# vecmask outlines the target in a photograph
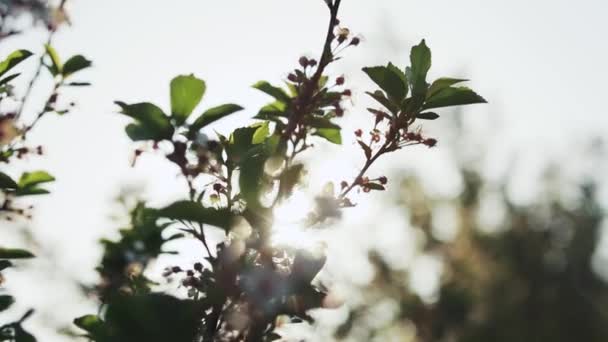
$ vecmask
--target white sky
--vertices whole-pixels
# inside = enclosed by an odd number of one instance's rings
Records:
[[[302,54],[317,57],[326,29],[326,8],[321,0],[188,0],[170,1],[148,0],[71,0],[69,5],[73,26],[57,34],[54,45],[63,57],[80,52],[94,61],[94,68],[80,76],[93,83],[94,87],[66,92],[66,96],[77,99],[78,109],[68,116],[44,121],[31,137],[48,145],[49,155],[32,163],[47,169],[57,176],[53,195],[38,201],[34,224],[37,238],[47,247],[62,247],[55,250],[60,269],[71,274],[74,270],[87,270],[73,277],[93,280],[92,268],[99,256],[95,241],[100,237],[111,235],[115,227],[108,218],[111,213],[111,200],[122,185],[137,182],[146,186],[146,197],[159,205],[183,194],[183,185],[174,176],[176,171],[152,157],[146,158],[134,170],[128,166],[132,146],[122,130],[127,120],[115,114],[114,100],[154,102],[167,109],[169,80],[179,73],[193,73],[207,81],[208,91],[199,110],[225,102],[237,102],[249,110],[219,126],[223,131],[241,123],[269,99],[249,86],[262,78],[278,84]],[[343,0],[342,23],[366,38],[359,48],[347,52],[345,60],[331,70],[337,74],[345,72],[356,93],[360,94],[371,86],[359,71],[360,66],[382,64],[390,60],[401,66],[406,65],[410,46],[425,37],[434,54],[431,76],[463,76],[473,80],[471,86],[491,102],[487,105],[467,108],[465,112],[470,121],[482,123],[501,131],[488,139],[501,151],[516,150],[528,164],[537,165],[545,158],[565,158],[568,152],[591,136],[606,136],[608,125],[603,93],[608,75],[608,49],[605,42],[608,24],[605,19],[608,3],[598,0],[514,0],[510,1],[450,0],[421,1],[389,0]],[[2,56],[17,46],[40,52],[43,35],[35,33],[0,48]],[[70,294],[31,293],[23,298],[26,304],[44,300],[55,306],[70,298]],[[83,313],[83,306],[65,304],[56,319],[69,319]],[[350,117],[365,117],[362,110],[351,110]],[[368,101],[362,96],[355,96],[355,103],[363,105]],[[26,287],[39,292],[39,282]],[[344,125],[353,128],[358,121],[353,119]],[[50,337],[44,341],[61,341]]]

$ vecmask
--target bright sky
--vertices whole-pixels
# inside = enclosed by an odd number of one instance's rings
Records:
[[[73,26],[57,34],[54,45],[63,57],[80,52],[94,61],[94,68],[80,76],[95,85],[90,88],[71,91],[65,95],[77,99],[78,109],[69,116],[45,121],[31,137],[48,145],[49,155],[34,163],[58,176],[53,195],[39,201],[34,223],[37,238],[46,248],[55,247],[59,280],[75,270],[85,272],[71,275],[78,279],[95,280],[92,269],[100,254],[95,241],[102,236],[111,236],[116,227],[109,219],[112,199],[123,185],[136,183],[145,185],[145,197],[160,205],[180,196],[184,186],[175,177],[175,170],[153,157],[146,158],[134,169],[129,166],[133,146],[122,131],[127,119],[115,114],[114,100],[154,102],[168,108],[168,83],[176,74],[193,73],[207,81],[208,90],[200,109],[227,102],[236,102],[249,109],[241,115],[220,124],[219,130],[228,130],[252,115],[269,99],[249,86],[262,78],[278,84],[303,53],[315,58],[319,52],[326,28],[326,9],[322,0],[189,0],[171,1],[149,0],[71,0],[69,5]],[[605,16],[608,4],[599,0],[523,0],[501,1],[463,0],[410,1],[402,0],[343,0],[342,22],[365,39],[360,47],[347,53],[346,59],[332,70],[336,74],[345,73],[355,92],[361,94],[371,86],[358,69],[365,65],[385,64],[389,59],[399,65],[406,65],[410,46],[425,37],[433,53],[432,77],[459,76],[473,79],[471,86],[490,101],[489,105],[466,108],[467,119],[498,130],[487,140],[500,151],[515,150],[527,164],[539,165],[544,158],[565,158],[568,152],[591,136],[606,136],[608,125],[602,93],[608,74],[608,49],[604,43],[608,25]],[[40,292],[40,281],[23,286],[31,291],[21,300],[26,304],[43,300],[54,307],[63,306],[52,320],[66,322],[94,307],[77,304],[65,291]],[[17,46],[39,51],[45,38],[37,32],[0,48],[2,56]],[[319,165],[319,170],[350,169],[356,159],[346,156],[346,164],[336,157],[334,164]],[[356,104],[364,105],[368,100],[359,95],[354,98]],[[365,117],[361,110],[351,110],[350,117]],[[368,222],[380,209],[370,207]],[[352,128],[357,126],[357,118],[344,125]],[[394,220],[401,220],[400,213],[390,213]],[[432,158],[442,158],[440,147]],[[62,341],[59,337],[50,337],[44,341]],[[520,183],[525,188],[531,180]]]

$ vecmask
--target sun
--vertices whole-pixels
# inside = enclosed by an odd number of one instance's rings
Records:
[[[319,235],[314,230],[305,228],[304,223],[307,215],[313,208],[313,200],[304,191],[296,190],[289,199],[278,206],[274,209],[274,223],[271,241],[273,245],[312,250],[317,248],[321,242]]]

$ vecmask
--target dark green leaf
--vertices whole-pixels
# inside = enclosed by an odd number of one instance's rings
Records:
[[[322,129],[317,129],[314,135],[321,137],[335,144],[341,144],[342,142],[341,133],[339,128],[320,128]]]
[[[13,266],[13,264],[8,260],[0,260],[0,271],[1,271],[8,268]]]
[[[202,99],[206,89],[206,85],[204,81],[192,75],[181,75],[172,79],[170,87],[172,116],[179,125],[183,124],[194,109],[198,105]]]
[[[164,294],[147,294],[149,295],[121,296],[109,302],[105,318],[105,323],[110,334],[96,342],[194,342],[200,327],[200,315],[207,309],[201,301],[197,302],[189,300],[181,300]]]
[[[17,324],[14,328],[15,338],[15,342],[35,342],[37,341],[35,337],[28,332],[24,330],[21,324]]]
[[[158,211],[158,216],[175,220],[180,220],[191,221],[210,225],[225,229],[229,229],[232,219],[232,215],[230,211],[226,209],[205,208],[200,203],[191,201],[178,201]]]
[[[257,89],[275,98],[275,99],[284,103],[288,103],[292,100],[287,93],[283,89],[276,87],[265,81],[260,81],[253,85],[253,88]]]
[[[20,73],[16,73],[8,76],[0,80],[0,86],[6,84],[20,75]]]
[[[314,115],[307,118],[307,122],[311,127],[320,129],[321,128],[327,128],[340,129],[340,126],[331,122],[328,118],[316,116],[315,117]]]
[[[365,92],[367,94],[373,98],[391,112],[391,113],[396,114],[400,111],[399,107],[395,105],[388,99],[386,97],[382,91],[377,91],[373,93],[369,92]]]
[[[26,259],[35,257],[31,252],[21,249],[4,248],[0,247],[0,259]]]
[[[0,312],[7,310],[15,301],[13,297],[9,295],[0,295]]]
[[[445,107],[451,106],[472,104],[481,103],[486,103],[486,100],[467,87],[449,87],[443,89],[428,99],[423,107],[425,109]]]
[[[11,177],[6,174],[2,172],[0,172],[0,189],[13,189],[11,190],[17,189],[18,185],[17,184]]]
[[[158,141],[172,138],[174,130],[168,118],[162,110],[154,104],[148,103],[139,103],[128,105],[123,102],[118,101],[114,102],[121,107],[122,111],[121,113],[133,118],[138,121],[140,129],[137,129],[138,134],[134,136],[145,136],[152,140]],[[132,134],[135,129],[131,128],[130,130]],[[130,134],[128,130],[126,134]]]
[[[226,104],[211,108],[204,112],[190,127],[189,131],[190,137],[197,132],[202,128],[208,125],[229,115],[242,110],[243,109],[241,106],[234,104]]]
[[[429,98],[431,97],[438,92],[443,89],[459,83],[469,81],[465,79],[445,78],[439,78],[432,83],[427,92],[426,97]]]
[[[282,123],[281,118],[286,118],[289,116],[287,111],[286,113],[287,106],[284,102],[276,101],[261,108],[257,115],[254,118],[262,120],[267,120],[275,122]]]
[[[132,141],[136,141],[155,140],[158,135],[155,131],[149,129],[145,126],[136,123],[132,123],[125,126],[125,131],[127,135]]]
[[[426,45],[424,38],[419,45],[415,46],[411,49],[410,56],[411,66],[409,80],[412,85],[412,93],[416,95],[425,95],[428,87],[426,81],[426,77],[431,65],[431,51]]]
[[[99,316],[95,315],[85,315],[74,320],[74,324],[80,328],[88,332],[92,338],[96,339],[101,338],[106,335],[106,328],[104,323]]]
[[[2,76],[7,72],[20,63],[32,55],[32,53],[26,50],[18,50],[13,52],[5,59],[0,63],[0,76]]]
[[[62,73],[65,78],[77,72],[87,68],[91,66],[92,62],[81,55],[75,55],[66,61],[63,66]]]
[[[16,193],[17,196],[26,196],[41,195],[45,195],[50,193],[48,190],[40,188],[34,187],[28,187],[26,188],[18,189]]]
[[[407,94],[407,80],[405,74],[391,63],[386,66],[382,66],[363,68],[363,70],[378,86],[388,94],[389,98],[393,99],[398,104],[404,99]]]
[[[426,120],[434,120],[440,117],[439,116],[439,115],[433,112],[427,112],[423,113],[420,113],[416,115],[416,118]]]

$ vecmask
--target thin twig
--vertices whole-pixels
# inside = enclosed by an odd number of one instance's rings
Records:
[[[318,86],[319,81],[325,69],[332,61],[332,57],[331,44],[334,38],[334,29],[338,22],[338,14],[341,0],[336,0],[333,4],[327,3],[330,10],[330,17],[327,34],[322,53],[317,69],[310,80],[309,80],[302,85],[302,89],[295,101],[295,106],[294,111],[289,120],[284,134],[282,138],[284,141],[290,138],[297,126],[301,121],[303,117],[306,113],[310,103]]]
[[[42,70],[44,66],[44,59],[48,53],[44,52],[41,56],[38,61],[38,63],[36,71],[29,83],[18,110],[16,114],[16,120],[20,117],[24,111],[25,105],[29,98],[36,82],[39,78]],[[49,34],[46,43],[45,47],[51,45],[52,41],[57,29],[56,27],[51,27],[49,30]],[[58,12],[62,12],[68,0],[62,0],[58,8]]]

